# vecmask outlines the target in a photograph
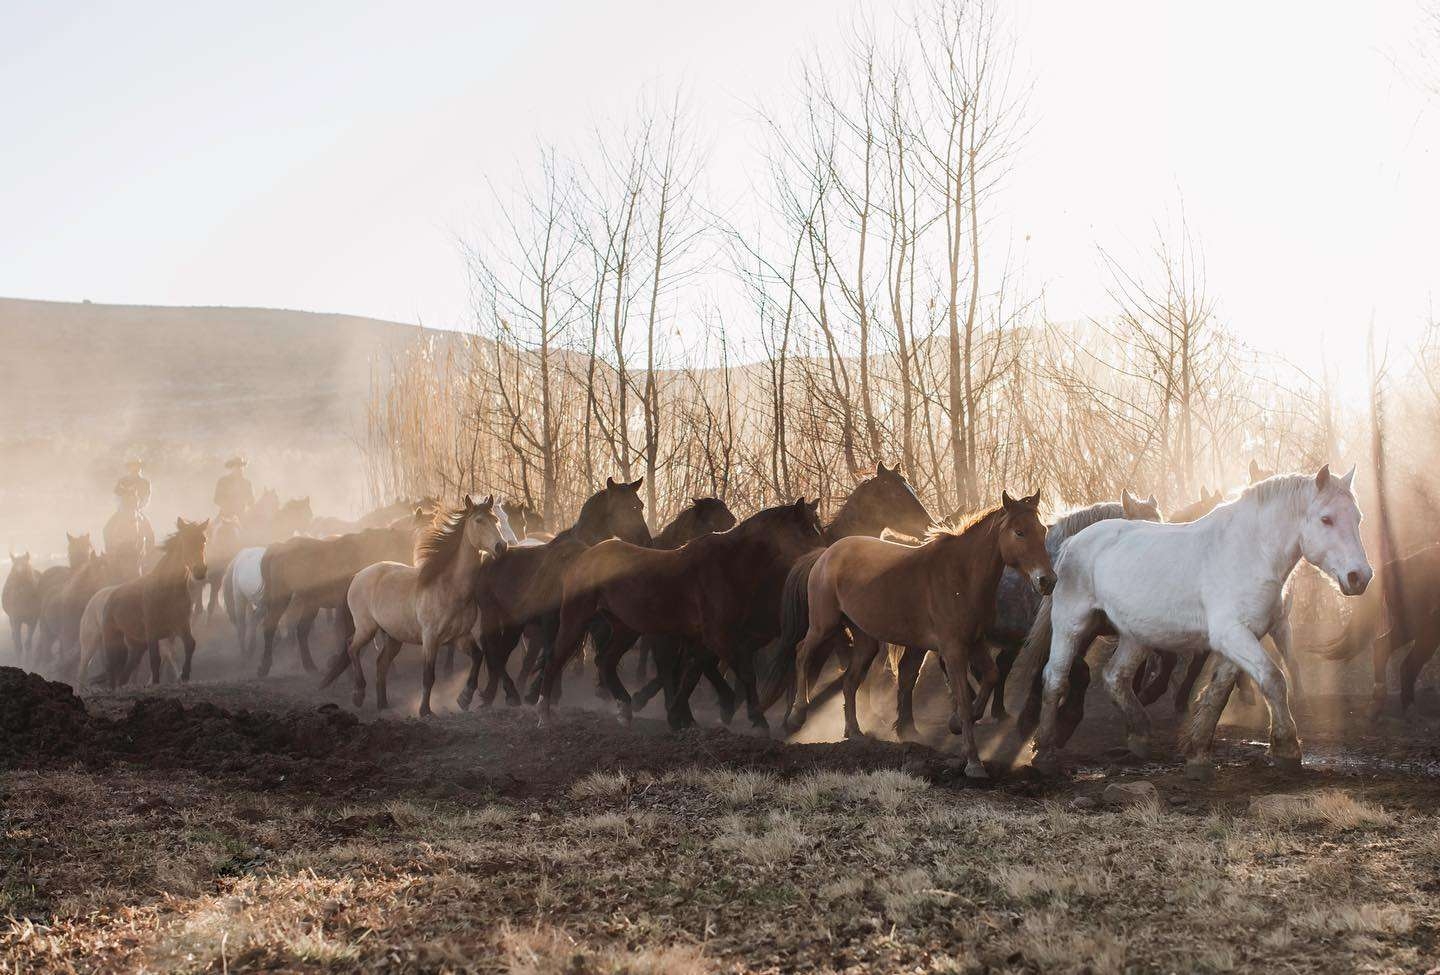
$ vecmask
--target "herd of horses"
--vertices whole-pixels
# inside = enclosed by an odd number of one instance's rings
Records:
[[[471,662],[457,703],[529,700],[547,723],[567,669],[589,643],[599,687],[624,723],[658,694],[673,729],[694,724],[690,700],[702,677],[712,686],[727,723],[743,698],[751,725],[767,729],[766,712],[784,699],[786,732],[798,732],[819,699],[842,693],[845,735],[861,735],[856,694],[884,646],[896,679],[895,731],[903,740],[916,737],[913,696],[926,654],[933,653],[949,687],[949,722],[970,776],[985,776],[974,726],[987,709],[1035,744],[1035,766],[1048,771],[1082,718],[1092,642],[1109,641],[1103,684],[1126,724],[1130,751],[1149,752],[1149,706],[1174,685],[1176,709],[1187,712],[1180,741],[1190,767],[1203,775],[1215,726],[1237,680],[1248,679],[1270,710],[1272,759],[1298,764],[1301,748],[1291,710],[1289,578],[1303,558],[1359,603],[1339,641],[1322,652],[1344,658],[1373,643],[1383,690],[1382,655],[1413,641],[1401,703],[1413,697],[1413,674],[1440,645],[1440,624],[1424,597],[1440,569],[1440,553],[1428,549],[1408,557],[1405,587],[1371,586],[1351,474],[1274,474],[1251,465],[1251,483],[1229,501],[1216,491],[1164,519],[1156,502],[1129,494],[1042,522],[1039,492],[940,524],[899,471],[881,464],[823,524],[818,501],[799,499],[738,518],[719,498],[697,498],[652,537],[637,482],[608,481],[582,505],[574,524],[554,534],[531,508],[468,495],[454,508],[432,499],[395,503],[353,523],[314,518],[306,498],[283,505],[268,493],[244,517],[195,522],[179,519],[167,540],[151,545],[123,510],[106,529],[103,555],[86,535],[68,536],[68,563],[39,571],[27,555],[13,556],[2,599],[20,659],[67,669],[76,682],[122,686],[148,660],[152,684],[161,680],[161,643],[180,643],[179,680],[188,680],[196,644],[191,621],[222,606],[262,677],[271,669],[283,619],[291,622],[302,667],[318,674],[309,642],[319,614],[333,612],[341,641],[320,679],[323,687],[350,671],[356,707],[367,695],[365,652],[375,645],[375,702],[386,708],[388,669],[405,644],[424,654],[420,714],[429,715],[438,656],[466,652]],[[621,676],[620,662],[637,646],[645,686],[633,696]],[[843,674],[817,693],[827,661],[834,659]],[[523,643],[526,651],[512,679],[512,656]]]

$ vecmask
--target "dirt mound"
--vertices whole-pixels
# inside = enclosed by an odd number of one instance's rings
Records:
[[[84,704],[73,692],[72,687],[11,667],[2,667],[0,671],[0,768],[15,766],[29,756],[64,757],[88,738],[90,719]]]
[[[115,719],[90,714],[70,686],[10,668],[0,668],[0,768],[40,766],[64,759],[99,766],[121,762],[162,769],[179,768],[265,787],[343,787],[377,776],[387,755],[442,746],[454,738],[453,732],[414,721],[365,722],[333,704],[282,713],[230,711],[203,700],[188,706],[172,698],[144,698],[134,701],[127,714]]]

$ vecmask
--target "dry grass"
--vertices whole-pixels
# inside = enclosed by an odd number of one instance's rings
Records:
[[[226,792],[223,785],[135,773],[43,772],[9,776],[4,826],[0,954],[16,970],[340,971],[369,970],[652,973],[764,970],[1032,971],[1406,969],[1427,967],[1440,925],[1440,901],[1423,884],[1440,859],[1440,824],[1431,812],[1390,813],[1362,795],[1333,791],[1276,803],[1283,812],[1189,814],[1160,805],[1078,815],[1055,803],[936,788],[901,772],[811,773],[789,778],[754,771],[691,769],[650,780],[615,772],[590,773],[556,798],[464,807],[402,797],[339,807],[311,798]]]

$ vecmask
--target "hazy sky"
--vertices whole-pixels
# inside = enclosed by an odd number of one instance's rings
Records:
[[[736,195],[754,168],[756,102],[785,97],[801,52],[833,50],[853,8],[884,18],[909,4],[851,7],[829,0],[394,3],[0,3],[0,295],[139,303],[283,306],[453,326],[466,318],[466,279],[452,239],[470,226],[487,195],[486,177],[504,181],[532,159],[538,139],[577,140],[593,124],[631,105],[642,88],[684,84],[711,152],[711,175],[719,196]],[[1414,3],[1040,2],[1013,3],[1021,66],[1033,75],[1032,128],[990,235],[1008,245],[1057,320],[1105,313],[1095,244],[1126,254],[1151,241],[1153,223],[1184,210],[1205,248],[1211,285],[1225,315],[1256,345],[1314,355],[1323,334],[1343,360],[1373,312],[1382,327],[1410,336],[1424,319],[1440,276],[1440,101],[1406,79],[1420,7]]]

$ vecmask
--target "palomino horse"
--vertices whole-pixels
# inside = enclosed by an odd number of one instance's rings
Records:
[[[1042,593],[1048,593],[1056,580],[1045,543],[1046,529],[1038,517],[1039,493],[1019,500],[1002,493],[1002,503],[957,528],[932,528],[925,544],[915,547],[857,536],[836,542],[823,553],[811,571],[808,586],[808,628],[796,654],[796,691],[786,728],[794,733],[802,726],[809,706],[808,655],[843,625],[850,627],[854,647],[845,680],[845,733],[848,738],[862,734],[855,714],[855,691],[883,642],[905,646],[907,655],[932,647],[944,661],[953,699],[950,731],[963,737],[967,776],[985,776],[975,741],[968,676],[972,649],[977,649],[981,675],[980,699],[985,699],[994,687],[997,671],[981,640],[995,613],[997,589],[1005,567],[1014,568]]]
[[[365,681],[360,656],[361,649],[379,636],[382,647],[376,666],[376,708],[387,708],[387,674],[391,663],[403,644],[421,645],[424,654],[423,687],[419,711],[422,717],[430,715],[437,653],[442,645],[470,637],[476,628],[477,610],[473,593],[476,571],[486,555],[503,556],[508,546],[499,529],[492,496],[479,503],[467,495],[463,507],[447,514],[436,513],[434,525],[416,545],[416,567],[396,562],[378,562],[358,572],[349,586],[347,602],[356,629],[347,649],[355,684],[354,701],[357,708],[364,703]]]
[[[106,551],[114,551],[124,546],[133,546],[140,551],[142,558],[154,545],[154,531],[148,520],[142,513],[135,490],[129,488],[117,489],[118,509],[107,521],[103,530],[103,543]]]
[[[191,628],[190,580],[204,578],[207,521],[196,523],[177,518],[176,531],[162,545],[162,558],[152,569],[139,578],[121,585],[108,595],[101,619],[102,639],[113,685],[117,678],[114,669],[129,658],[119,682],[124,684],[143,657],[149,657],[152,685],[160,682],[160,641],[170,638],[179,638],[185,648],[180,681],[189,681],[195,643]]]
[[[1272,660],[1259,641],[1283,618],[1283,585],[1302,557],[1333,578],[1346,596],[1363,594],[1373,575],[1359,533],[1361,514],[1351,490],[1354,472],[1335,478],[1326,465],[1313,477],[1301,474],[1277,476],[1253,485],[1197,522],[1176,525],[1123,521],[1104,521],[1075,536],[1062,554],[1050,612],[1052,635],[1034,763],[1042,772],[1057,769],[1056,712],[1074,656],[1105,628],[1114,629],[1119,644],[1104,673],[1107,689],[1129,725],[1128,745],[1138,756],[1149,754],[1149,719],[1134,692],[1131,679],[1150,648],[1174,652],[1210,650],[1252,677],[1270,710],[1271,757],[1277,764],[1298,767],[1301,757],[1284,670]],[[1190,762],[1207,762],[1208,738],[1187,750]]]
[[[207,620],[212,619],[217,604],[220,600],[224,577],[231,561],[241,548],[241,524],[238,517],[221,515],[211,521],[207,543],[207,573],[204,579],[193,582],[191,587],[195,615],[198,620],[203,610]],[[209,591],[208,607],[205,599],[207,587]]]
[[[328,685],[349,663],[346,651],[354,627],[346,601],[350,582],[358,571],[379,561],[408,562],[413,556],[415,533],[407,529],[377,528],[321,539],[298,537],[269,546],[260,560],[264,610],[263,627],[264,649],[257,676],[266,677],[272,664],[276,636],[282,616],[294,605],[297,640],[301,662],[307,672],[317,671],[309,650],[309,634],[320,609],[338,609],[342,636],[341,648],[323,684]]]
[[[228,617],[236,629],[238,643],[242,654],[248,657],[252,654],[259,616],[262,612],[263,580],[261,569],[265,546],[252,546],[241,549],[231,560],[222,579],[223,602]]]
[[[709,654],[728,665],[744,687],[751,725],[766,727],[753,676],[753,652],[778,634],[779,591],[795,559],[824,542],[816,513],[819,505],[801,499],[792,504],[762,510],[726,532],[705,535],[676,550],[658,550],[611,538],[578,554],[564,573],[559,632],[541,678],[541,723],[549,720],[555,681],[564,665],[577,650],[593,617],[602,613],[611,626],[595,657],[601,681],[615,699],[620,720],[630,723],[632,700],[617,673],[619,660],[641,635],[668,636],[687,641],[694,647],[677,699],[688,699]]]
[[[18,661],[24,661],[33,642],[40,618],[42,605],[39,573],[34,569],[30,552],[19,556],[12,552],[10,556],[11,568],[0,595],[0,605],[10,622],[14,651]]]
[[[523,633],[543,660],[548,657],[558,623],[562,573],[581,552],[604,539],[616,537],[645,546],[651,539],[639,493],[644,478],[627,484],[608,478],[606,487],[592,495],[582,506],[576,524],[541,545],[518,544],[502,557],[482,564],[475,584],[480,613],[480,654],[472,646],[472,660],[467,682],[457,699],[461,710],[467,709],[475,693],[482,659],[489,670],[487,687],[481,697],[486,707],[493,702],[497,689],[503,684],[509,702],[519,703],[519,695],[507,671],[508,660]]]
[[[933,520],[898,466],[890,468],[878,463],[875,475],[860,482],[849,495],[833,519],[823,530],[825,544],[850,536],[880,537],[887,529],[918,539],[926,535]],[[793,692],[794,654],[803,630],[791,640],[781,639],[758,656],[756,669],[760,684],[762,705],[767,709],[788,692]],[[797,559],[783,584],[782,597],[784,605],[803,599],[811,569],[821,553],[817,549]],[[808,678],[812,686],[818,679],[820,670],[831,653],[845,645],[843,634],[838,634],[825,648],[811,657],[812,670]],[[816,702],[828,698],[839,684],[837,679],[815,698]]]

